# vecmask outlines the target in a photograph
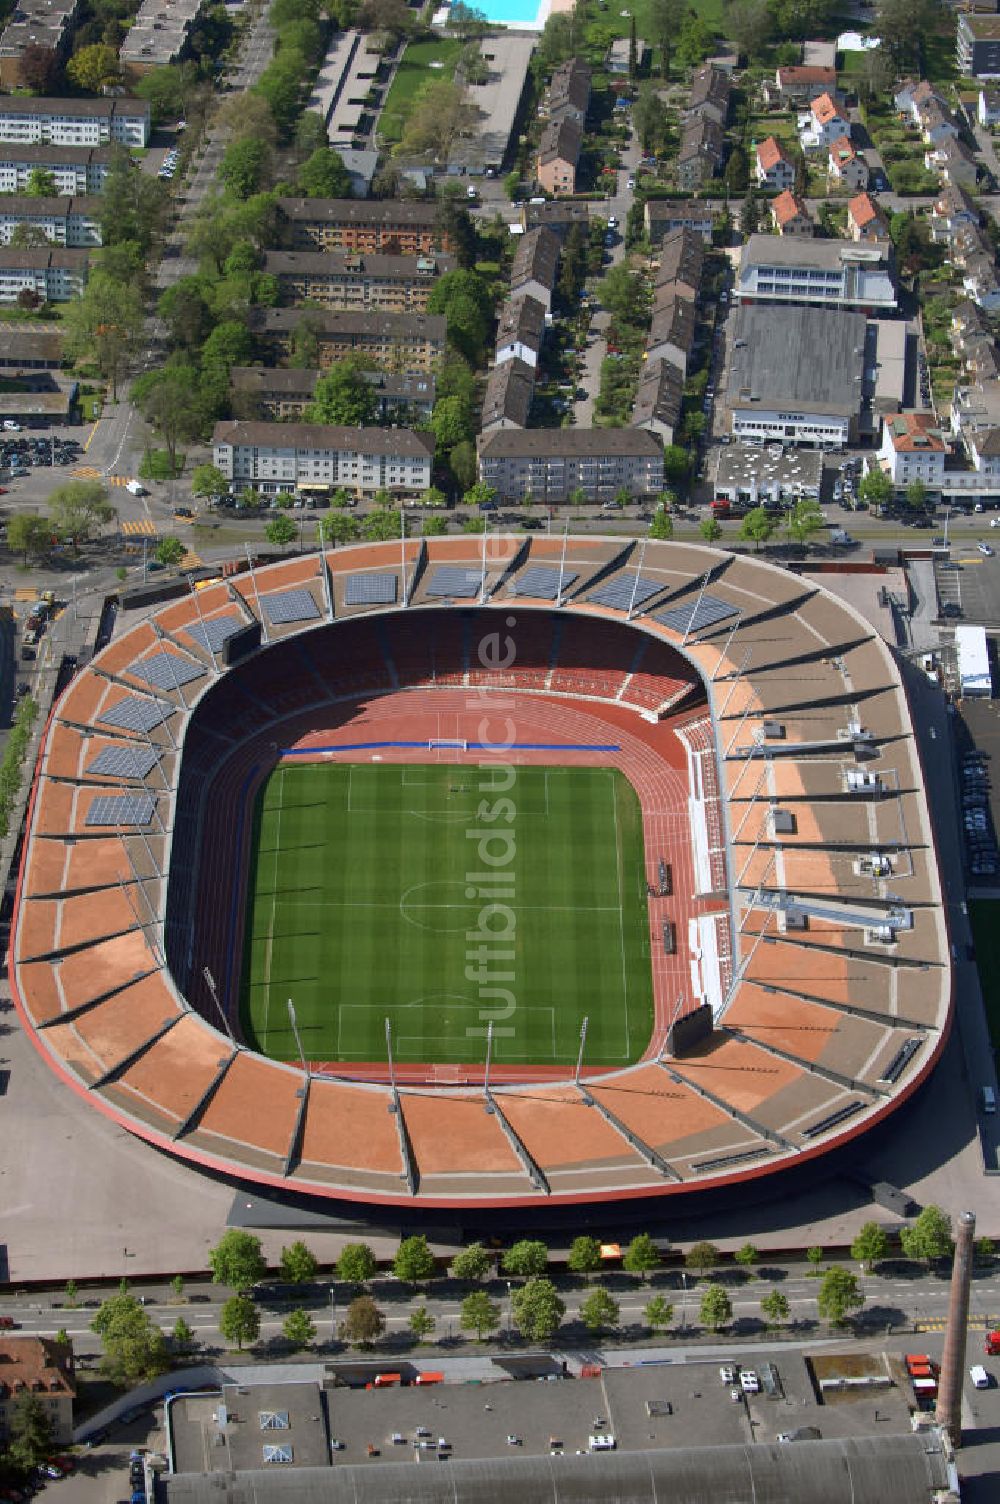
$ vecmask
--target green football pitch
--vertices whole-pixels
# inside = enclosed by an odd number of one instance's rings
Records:
[[[292,999],[306,1057],[313,1061],[385,1062],[385,1019],[391,1020],[394,1059],[402,1063],[457,1065],[484,1061],[487,1020],[494,1022],[494,1061],[503,1065],[574,1063],[583,1017],[589,1018],[585,1060],[590,1064],[623,1065],[639,1058],[651,1039],[653,1008],[641,811],[634,789],[617,769],[517,767],[509,790],[494,770],[436,765],[310,763],[276,768],[258,797],[254,820],[241,1005],[244,1035],[251,1046],[276,1059],[297,1058],[286,1002]]]

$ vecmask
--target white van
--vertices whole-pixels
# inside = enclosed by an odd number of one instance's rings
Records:
[[[981,1102],[983,1114],[992,1115],[996,1113],[996,1096],[993,1088],[989,1086],[983,1086],[981,1089]]]
[[[991,1387],[990,1377],[988,1373],[982,1365],[975,1365],[970,1370],[970,1378],[973,1384],[976,1389],[987,1389]]]
[[[126,482],[125,488],[127,492],[137,497],[143,497],[149,494],[147,490],[138,480],[133,479]]]

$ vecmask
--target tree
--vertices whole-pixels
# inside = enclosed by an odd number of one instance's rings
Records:
[[[163,1372],[170,1364],[163,1333],[150,1319],[139,1301],[127,1292],[127,1287],[104,1301],[91,1321],[91,1330],[101,1337],[103,1347],[102,1368],[109,1379],[119,1387],[130,1387]]]
[[[182,1354],[188,1354],[195,1345],[195,1333],[183,1316],[179,1316],[174,1324],[171,1334],[171,1340],[176,1351]]]
[[[213,464],[202,464],[194,468],[191,480],[192,494],[201,497],[226,493],[229,482],[221,470]]]
[[[418,1342],[429,1338],[436,1328],[436,1317],[422,1304],[416,1308],[409,1316],[408,1323],[411,1333]]]
[[[699,530],[704,540],[709,544],[714,544],[721,538],[723,530],[720,522],[716,517],[711,516],[704,519],[699,526]]]
[[[283,1323],[282,1330],[285,1338],[296,1350],[310,1347],[316,1338],[316,1325],[304,1309],[295,1309],[288,1315]]]
[[[927,506],[927,488],[923,481],[916,479],[907,487],[905,494],[907,505],[914,511],[925,511]]]
[[[702,1275],[719,1263],[721,1257],[718,1247],[709,1241],[699,1241],[691,1246],[685,1257],[685,1266]]]
[[[940,1208],[932,1204],[922,1210],[912,1227],[901,1229],[900,1238],[903,1251],[907,1258],[924,1260],[928,1263],[951,1256],[954,1247],[950,1219]]]
[[[51,522],[43,515],[24,513],[14,513],[7,520],[7,542],[12,551],[22,551],[26,567],[30,555],[42,554],[49,545],[53,530]]]
[[[44,1404],[38,1395],[30,1390],[26,1390],[15,1397],[10,1418],[10,1453],[12,1460],[26,1470],[45,1462],[49,1457],[52,1447],[51,1425]]]
[[[758,230],[760,221],[758,200],[752,188],[748,188],[740,210],[740,230],[745,240]]]
[[[462,1330],[475,1331],[477,1340],[482,1341],[484,1333],[488,1334],[496,1330],[500,1323],[500,1306],[485,1291],[479,1290],[470,1294],[462,1301],[459,1322]]]
[[[529,1278],[543,1274],[548,1264],[548,1251],[546,1245],[539,1240],[521,1239],[504,1252],[501,1266],[505,1274]]]
[[[662,505],[655,511],[649,526],[649,536],[654,539],[664,541],[672,539],[674,530],[673,519]]]
[[[351,1302],[339,1330],[342,1339],[354,1345],[367,1346],[375,1342],[385,1330],[385,1316],[369,1295],[360,1295]]]
[[[663,78],[669,74],[670,64],[686,9],[685,0],[652,0],[646,11],[649,18],[651,41],[660,51],[660,71]]]
[[[767,0],[734,0],[726,9],[724,21],[727,36],[734,42],[739,52],[748,58],[759,56],[769,39],[772,25],[772,18]]]
[[[143,335],[145,312],[140,288],[121,282],[98,269],[92,272],[81,295],[66,304],[62,315],[65,349],[68,357],[96,361],[102,376],[111,383],[113,399],[117,399],[118,383],[128,361]]]
[[[436,1261],[428,1245],[426,1235],[416,1234],[402,1240],[393,1262],[393,1271],[397,1278],[408,1283],[419,1283],[430,1279],[435,1273]]]
[[[456,141],[463,136],[470,135],[482,113],[478,106],[470,101],[464,87],[453,79],[432,78],[421,87],[415,98],[405,125],[399,149],[401,155],[422,157],[428,155],[435,161],[447,160]]]
[[[140,259],[148,256],[155,235],[163,219],[167,202],[165,184],[150,174],[135,170],[131,156],[124,146],[114,145],[111,149],[111,160],[100,198],[99,222],[102,242],[105,247],[134,243]]]
[[[825,527],[825,519],[817,501],[809,498],[799,498],[786,518],[786,528],[792,540],[801,546],[805,546]]]
[[[704,1288],[699,1309],[699,1318],[702,1325],[710,1331],[715,1332],[731,1321],[733,1312],[730,1298],[724,1286],[717,1283],[710,1283]]]
[[[75,1308],[77,1304],[78,1287],[75,1280],[70,1279],[66,1283],[64,1294],[64,1302],[67,1307],[71,1309]]]
[[[464,396],[444,397],[435,403],[430,424],[439,451],[450,451],[457,444],[470,439],[476,431],[476,418],[470,403]]]
[[[475,446],[469,441],[463,441],[452,449],[449,458],[449,466],[457,487],[460,491],[467,492],[474,483],[477,464]]]
[[[484,37],[488,32],[490,24],[485,13],[480,8],[466,4],[463,0],[455,0],[449,11],[446,23],[446,28],[453,31],[463,41]]]
[[[687,478],[690,468],[690,457],[687,450],[682,446],[672,444],[664,447],[664,477],[667,482],[675,485],[683,483]]]
[[[859,498],[869,506],[874,515],[878,515],[881,511],[893,499],[894,489],[891,478],[879,468],[873,468],[862,478],[858,490]]]
[[[185,1283],[183,1275],[177,1274],[172,1278],[170,1282],[174,1300],[180,1303],[186,1301],[185,1288]]]
[[[39,197],[54,197],[57,193],[57,186],[55,176],[50,170],[36,167],[31,170],[28,178],[25,191],[28,196]]]
[[[103,42],[80,48],[70,59],[66,66],[67,76],[77,87],[93,94],[103,93],[105,89],[120,82],[122,75],[117,50]]]
[[[657,1295],[652,1297],[646,1305],[644,1315],[646,1323],[654,1333],[667,1328],[673,1319],[674,1311],[674,1306],[661,1295]]]
[[[219,1329],[223,1337],[231,1344],[235,1343],[240,1351],[246,1343],[252,1344],[258,1339],[260,1330],[260,1316],[257,1306],[251,1298],[244,1294],[238,1294],[231,1297],[222,1305],[219,1315]]]
[[[46,95],[50,93],[58,70],[58,56],[54,49],[34,42],[30,42],[22,49],[18,62],[18,70],[22,84],[35,94]]]
[[[353,427],[371,426],[376,422],[378,411],[378,399],[375,387],[364,378],[363,372],[369,368],[363,358],[353,357],[339,362],[316,380],[311,403],[307,407],[305,416],[307,422]]]
[[[851,1245],[851,1257],[858,1262],[870,1273],[876,1264],[886,1257],[889,1245],[888,1237],[884,1229],[875,1221],[868,1221],[861,1228]]]
[[[551,1281],[545,1278],[533,1277],[513,1293],[512,1302],[514,1320],[521,1334],[529,1340],[543,1342],[549,1340],[557,1329],[565,1313],[565,1305]]]
[[[306,1283],[316,1278],[319,1266],[316,1256],[300,1239],[282,1249],[279,1261],[282,1279],[290,1283]]]
[[[742,146],[737,145],[733,149],[728,159],[724,170],[723,177],[727,193],[733,196],[745,194],[749,187],[749,163],[746,151]]]
[[[154,556],[159,563],[169,568],[178,566],[187,552],[185,545],[177,537],[167,536],[159,541]]]
[[[775,530],[775,521],[769,512],[762,506],[757,506],[746,513],[742,521],[740,535],[742,539],[754,541],[755,551],[759,551],[760,544],[768,542]]]
[[[339,154],[328,147],[321,147],[313,151],[298,169],[296,184],[299,193],[306,197],[349,198],[352,194],[351,178]]]
[[[864,1304],[864,1297],[858,1286],[857,1275],[841,1266],[833,1266],[824,1273],[817,1295],[817,1307],[820,1317],[827,1320],[833,1325],[841,1325],[851,1310],[858,1309]]]
[[[874,25],[884,47],[892,54],[900,68],[909,62],[918,60],[923,39],[935,31],[940,12],[939,0],[879,0]]]
[[[975,1263],[983,1268],[992,1266],[995,1256],[995,1246],[993,1240],[986,1235],[975,1240],[974,1253]]]
[[[176,360],[157,370],[150,371],[136,379],[132,386],[132,400],[164,442],[171,474],[177,474],[177,452],[179,443],[193,441],[199,437],[206,425],[207,414],[199,386],[198,372],[195,367],[181,360]]]
[[[86,540],[94,529],[109,522],[114,517],[114,508],[110,505],[104,485],[99,481],[70,481],[57,486],[50,494],[51,521],[54,532],[62,539],[77,544]]]
[[[36,224],[26,221],[21,221],[15,225],[7,242],[12,247],[24,249],[39,249],[47,247],[52,244],[48,235],[41,224]]]
[[[646,1233],[638,1233],[627,1246],[623,1259],[623,1267],[627,1272],[645,1275],[659,1267],[661,1260],[660,1250],[651,1236]]]
[[[344,1246],[337,1261],[336,1270],[338,1279],[347,1283],[364,1284],[373,1277],[377,1269],[377,1262],[373,1251],[368,1244],[361,1243],[349,1243]]]
[[[239,1292],[246,1291],[263,1279],[266,1273],[266,1266],[261,1250],[260,1238],[239,1229],[228,1229],[215,1247],[209,1250],[208,1259],[214,1283],[228,1286]]]
[[[447,519],[443,516],[437,515],[424,518],[421,525],[421,535],[427,537],[444,536],[448,530]]]
[[[199,275],[180,278],[175,284],[164,291],[157,302],[157,312],[167,323],[172,341],[192,351],[199,350],[213,328],[214,316],[211,304],[213,285],[208,279]]]
[[[603,1286],[596,1286],[580,1305],[580,1317],[589,1332],[595,1334],[602,1330],[617,1327],[620,1316],[620,1305]]]
[[[72,1348],[72,1343],[66,1328],[59,1328],[56,1332],[54,1340],[62,1346]]]
[[[367,541],[386,541],[408,535],[409,527],[407,516],[391,504],[377,506],[364,517],[360,525],[361,534]]]
[[[813,1270],[818,1272],[818,1266],[823,1262],[824,1256],[824,1251],[821,1246],[813,1245],[806,1249],[806,1257],[808,1262],[813,1266]]]
[[[493,313],[493,298],[487,283],[475,271],[459,268],[443,275],[435,285],[428,300],[427,310],[431,313],[446,317],[449,341],[471,366],[477,366],[481,361],[487,338],[492,329]]]
[[[759,1251],[752,1243],[748,1242],[738,1249],[734,1256],[736,1263],[742,1268],[749,1270],[759,1262]]]
[[[711,26],[691,9],[685,18],[681,26],[676,50],[678,61],[686,68],[694,69],[711,54],[715,46],[715,37]]]
[[[488,1273],[493,1263],[493,1254],[480,1242],[474,1242],[458,1253],[451,1263],[450,1272],[453,1278],[464,1280],[479,1281]]]
[[[295,521],[290,517],[282,513],[268,522],[265,528],[265,537],[272,546],[279,547],[284,547],[293,542],[298,534],[298,527]]]
[[[360,525],[354,516],[340,511],[332,511],[325,516],[319,523],[321,536],[324,542],[331,543],[334,547],[348,544],[357,540],[360,535]]]
[[[245,201],[261,189],[269,172],[271,161],[270,149],[265,142],[252,138],[244,138],[230,142],[225,151],[218,170],[218,177],[234,197]]]
[[[570,1248],[567,1260],[567,1268],[574,1273],[589,1275],[601,1267],[601,1246],[598,1239],[585,1235],[575,1237]]]
[[[787,1320],[790,1313],[789,1301],[782,1291],[773,1287],[761,1300],[761,1309],[769,1324],[777,1324],[784,1320]]]

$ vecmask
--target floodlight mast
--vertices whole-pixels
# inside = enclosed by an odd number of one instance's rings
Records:
[[[647,540],[645,536],[641,541],[639,560],[636,567],[631,596],[626,619],[630,622],[635,612],[635,604],[640,582]]]
[[[703,576],[697,599],[681,641],[681,647],[685,646],[692,630],[697,630],[694,626],[706,590],[711,576],[711,569]]]
[[[582,1021],[579,1048],[574,1079],[575,1085],[579,1087],[589,1019],[586,1015]]]
[[[296,1012],[293,1001],[290,997],[287,1001],[287,1009],[290,1024],[297,1047],[304,1075],[308,1084],[311,1073],[309,1065],[306,1060],[299,1031]]]
[[[244,546],[252,585],[257,606],[257,611],[261,626],[263,640],[268,643],[269,639],[267,627],[257,585],[251,549],[249,542]]]
[[[188,580],[190,592],[194,600],[200,624],[202,628],[204,640],[211,657],[213,670],[217,677],[220,672],[218,659],[215,649],[212,644],[212,638],[204,618],[200,597],[200,592],[195,589],[194,583],[189,576]]]
[[[211,998],[218,1012],[225,1032],[231,1043],[236,1044],[228,1018],[221,1004],[218,994],[214,977],[210,969],[206,965],[202,970],[202,975]]]

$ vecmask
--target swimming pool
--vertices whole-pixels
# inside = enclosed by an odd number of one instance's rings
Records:
[[[477,7],[482,10],[490,22],[496,24],[541,30],[549,10],[549,0],[483,0]]]

